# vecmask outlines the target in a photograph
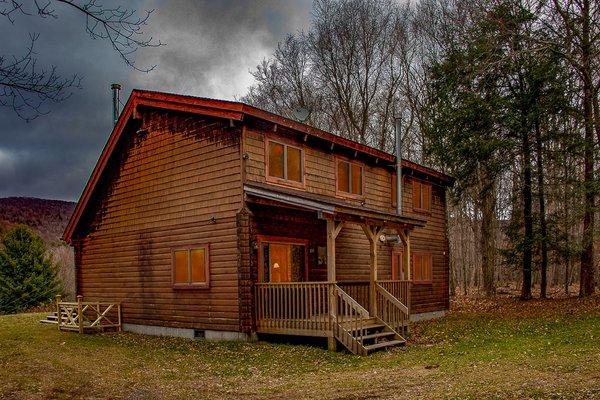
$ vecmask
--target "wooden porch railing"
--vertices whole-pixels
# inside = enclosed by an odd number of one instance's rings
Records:
[[[409,307],[400,300],[400,298],[394,295],[384,286],[378,282],[375,285],[376,316],[398,333],[405,337],[408,332],[409,317]],[[397,285],[386,285],[392,289],[398,287],[401,291],[402,285]]]
[[[97,302],[83,302],[83,296],[77,296],[77,302],[62,302],[60,296],[57,296],[56,307],[58,329],[76,331],[83,333],[87,331],[102,331],[109,328],[113,328],[120,332],[121,329],[121,307],[120,303]]]
[[[391,294],[399,300],[410,309],[410,299],[411,281],[405,280],[378,280],[377,282],[380,286],[384,288]]]
[[[317,336],[330,336],[332,331],[332,321],[330,313],[329,295],[335,284],[327,282],[292,282],[290,283],[259,283],[255,285],[255,314],[257,331],[264,333],[287,334]]]
[[[370,281],[342,281],[337,283],[340,288],[355,300],[364,308],[368,310],[369,308],[369,301]]]

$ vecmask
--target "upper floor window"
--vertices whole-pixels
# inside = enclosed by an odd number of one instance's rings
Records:
[[[177,287],[208,287],[209,278],[209,245],[203,245],[201,246],[196,246],[174,249],[172,257],[173,269],[173,284]]]
[[[414,178],[412,181],[412,201],[413,209],[419,211],[431,211],[431,184],[423,182]]]
[[[303,150],[302,149],[285,144],[269,140],[267,148],[268,152],[267,173],[267,177],[273,180],[282,180],[302,184],[304,180]]]
[[[363,168],[361,165],[343,160],[337,160],[337,191],[343,194],[348,194],[362,196],[363,192]]]

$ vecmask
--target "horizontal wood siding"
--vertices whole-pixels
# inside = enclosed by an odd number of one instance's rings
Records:
[[[238,221],[236,215],[241,206],[241,170],[239,148],[240,129],[216,120],[164,112],[144,111],[141,131],[130,127],[111,162],[111,168],[102,179],[103,192],[94,194],[97,200],[88,212],[79,233],[77,265],[78,292],[88,299],[123,302],[123,323],[236,331],[240,329],[240,317],[238,275]],[[210,243],[210,280],[208,289],[174,289],[172,285],[171,252],[174,247]]]
[[[338,281],[369,281],[370,277],[370,250],[369,242],[360,225],[347,223],[343,228],[336,239],[336,276]],[[391,279],[391,246],[387,244],[378,243],[378,279]]]
[[[425,228],[416,228],[411,233],[412,251],[431,253],[433,262],[433,282],[429,284],[417,284],[413,286],[412,299],[412,312],[417,313],[449,309],[449,268],[448,247],[446,231],[446,208],[445,188],[432,182],[432,196],[431,213],[415,212],[412,207],[412,171],[406,169],[403,181],[403,215],[416,216],[427,220]],[[364,233],[358,225],[349,224],[343,228],[336,241],[336,272],[338,281],[347,280],[369,280],[369,245]],[[293,136],[285,137],[288,142],[304,148],[305,154],[305,168],[306,192],[328,196],[341,200],[336,195],[336,181],[335,152],[321,147],[314,147]],[[387,168],[364,164],[364,207],[387,212],[396,212],[391,200],[393,170]],[[247,129],[244,144],[244,151],[248,157],[246,164],[246,180],[265,184],[265,133],[258,129]],[[379,279],[391,279],[391,255],[392,247],[388,244],[379,244],[378,249]],[[361,200],[346,198],[342,199],[352,205],[361,205]],[[291,231],[288,235],[294,236]]]
[[[433,279],[432,283],[422,284],[412,284],[411,313],[418,313],[445,310],[449,309],[449,265],[446,217],[446,203],[445,188],[435,184],[432,185],[432,201],[430,213],[417,212],[412,209],[412,180],[409,176],[405,178],[403,189],[403,210],[406,215],[419,216],[427,220],[426,226],[422,228],[416,228],[411,233],[411,240],[412,252],[423,252],[432,254],[432,273]]]
[[[307,192],[327,196],[336,197],[336,157],[333,153],[320,148],[311,147],[303,142],[290,137],[286,139],[291,143],[304,149],[305,155],[305,176]],[[392,209],[390,202],[391,194],[390,182],[391,176],[385,169],[365,165],[364,178],[364,201],[367,208],[388,211]],[[248,154],[246,172],[246,179],[250,181],[266,183],[265,159],[265,135],[260,131],[248,128],[243,150]],[[349,204],[360,205],[363,199],[353,199],[342,197],[337,197],[346,200]]]

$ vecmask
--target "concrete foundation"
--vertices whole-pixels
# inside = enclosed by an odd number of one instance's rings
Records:
[[[142,334],[158,336],[164,336],[179,337],[189,339],[224,340],[222,341],[250,341],[253,339],[250,335],[240,332],[205,330],[182,328],[177,328],[160,326],[129,324],[124,323],[122,327],[124,331],[132,332]]]
[[[447,311],[443,310],[441,311],[436,311],[423,313],[415,314],[411,314],[409,319],[413,322],[421,321],[444,317],[445,316]]]

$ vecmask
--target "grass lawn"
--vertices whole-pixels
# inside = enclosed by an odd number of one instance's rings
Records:
[[[302,345],[192,341],[118,333],[83,335],[57,331],[55,326],[37,323],[44,314],[27,314],[0,316],[0,398],[14,399],[79,398],[143,399],[150,398],[310,398],[329,399],[390,398],[523,399],[572,398],[583,399],[600,398],[600,297],[585,300],[571,299],[525,302],[504,298],[493,303],[484,301],[461,301],[453,304],[453,310],[445,319],[415,324],[408,346],[364,357],[329,352],[317,345]]]

